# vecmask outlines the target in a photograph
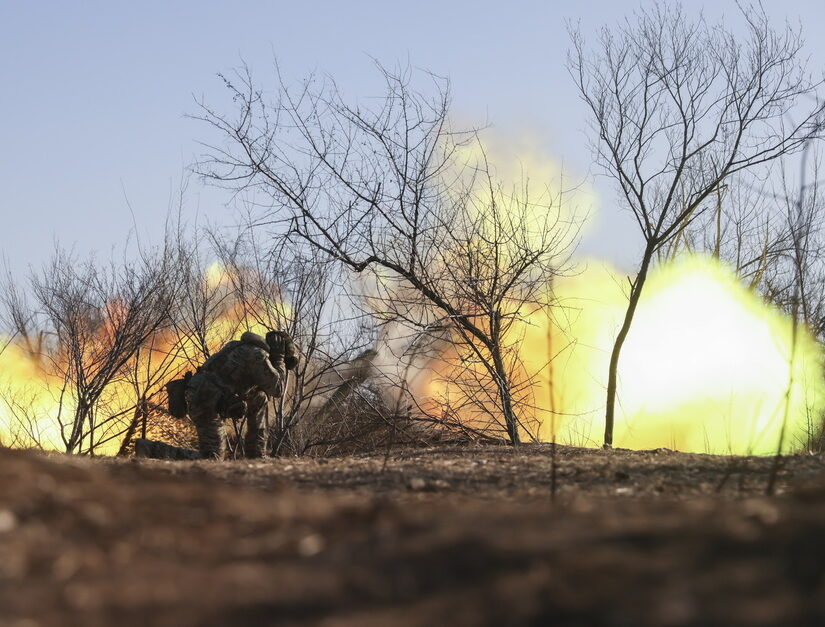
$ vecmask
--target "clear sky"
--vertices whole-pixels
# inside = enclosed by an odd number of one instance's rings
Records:
[[[451,0],[310,2],[119,1],[51,2],[0,0],[0,250],[16,273],[45,261],[56,238],[81,252],[97,249],[105,254],[122,244],[134,224],[141,235],[158,238],[174,190],[198,151],[197,140],[214,139],[203,125],[184,116],[195,111],[193,95],[203,95],[207,101],[225,102],[222,84],[215,76],[245,62],[263,79],[276,55],[287,76],[299,78],[314,69],[331,74],[348,94],[365,97],[376,93],[371,56],[388,65],[408,62],[452,78],[455,114],[471,122],[490,121],[497,134],[526,137],[571,171],[584,175],[592,169],[584,135],[585,115],[564,65],[568,43],[565,19],[581,20],[585,34],[603,23],[613,23],[639,5],[635,2],[588,0],[569,2]],[[631,219],[613,208],[614,195],[605,181],[595,182],[600,197],[596,226],[585,243],[584,252],[625,264],[632,259],[637,243]],[[766,10],[778,20],[802,21],[814,66],[825,69],[824,10],[822,0],[765,0]],[[187,210],[213,223],[233,222],[226,194],[191,181]],[[733,0],[720,0],[705,7],[706,13],[735,12]],[[686,2],[692,11],[702,8],[703,2]]]

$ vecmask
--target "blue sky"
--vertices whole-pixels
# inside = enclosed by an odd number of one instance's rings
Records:
[[[331,74],[349,95],[365,97],[378,92],[370,55],[386,64],[409,63],[452,78],[455,114],[473,123],[489,120],[498,135],[527,138],[571,171],[583,175],[592,169],[584,135],[585,116],[564,65],[567,42],[565,19],[581,20],[585,33],[631,12],[639,3],[584,0],[573,3],[513,1],[321,2],[31,2],[0,0],[0,216],[0,250],[16,273],[43,263],[56,239],[82,253],[95,249],[104,254],[122,244],[133,224],[141,236],[158,238],[172,193],[198,152],[197,141],[214,139],[203,125],[185,117],[195,111],[193,94],[223,104],[224,92],[216,73],[229,71],[244,59],[261,79],[268,73],[276,55],[287,76],[297,79],[314,69]],[[631,218],[615,209],[608,182],[595,182],[601,200],[596,225],[585,244],[586,253],[625,264],[632,260],[637,243]],[[803,22],[813,65],[825,69],[825,45],[821,36],[825,13],[821,2],[792,0],[779,2],[764,3],[771,16]],[[220,224],[235,220],[226,195],[192,180],[187,205],[190,216]],[[708,14],[735,11],[734,2],[726,0],[705,7]],[[698,10],[703,3],[691,2],[685,5]]]

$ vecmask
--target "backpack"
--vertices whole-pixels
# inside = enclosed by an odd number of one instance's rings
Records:
[[[187,414],[187,406],[185,393],[192,375],[191,370],[185,374],[183,378],[173,380],[168,382],[165,387],[167,392],[168,401],[167,404],[169,414],[177,418],[185,418]]]
[[[216,353],[210,356],[203,365],[198,368],[198,372],[204,371],[213,372],[222,370],[225,363],[234,349],[243,344],[252,345],[269,353],[269,348],[264,338],[254,333],[247,331],[242,334],[239,340],[233,340],[228,343]]]

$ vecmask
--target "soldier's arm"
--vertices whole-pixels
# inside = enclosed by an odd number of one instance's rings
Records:
[[[251,370],[250,374],[255,384],[270,397],[280,397],[283,393],[283,386],[286,375],[286,370],[282,362],[271,363],[268,355],[264,350],[255,349],[251,362]]]
[[[298,365],[298,355],[293,339],[285,332],[276,330],[267,333],[266,340],[270,349],[269,354],[270,360],[273,365],[281,365],[287,370],[292,370]]]

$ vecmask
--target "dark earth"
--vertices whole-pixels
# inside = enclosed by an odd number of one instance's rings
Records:
[[[525,445],[515,450],[502,446],[443,447],[339,458],[214,462],[174,462],[106,458],[90,459],[0,449],[0,626],[263,625],[825,625],[825,457],[802,455],[783,458],[771,496],[765,495],[775,462],[769,458],[737,458],[658,451],[591,450],[557,446],[554,460],[551,445]]]

